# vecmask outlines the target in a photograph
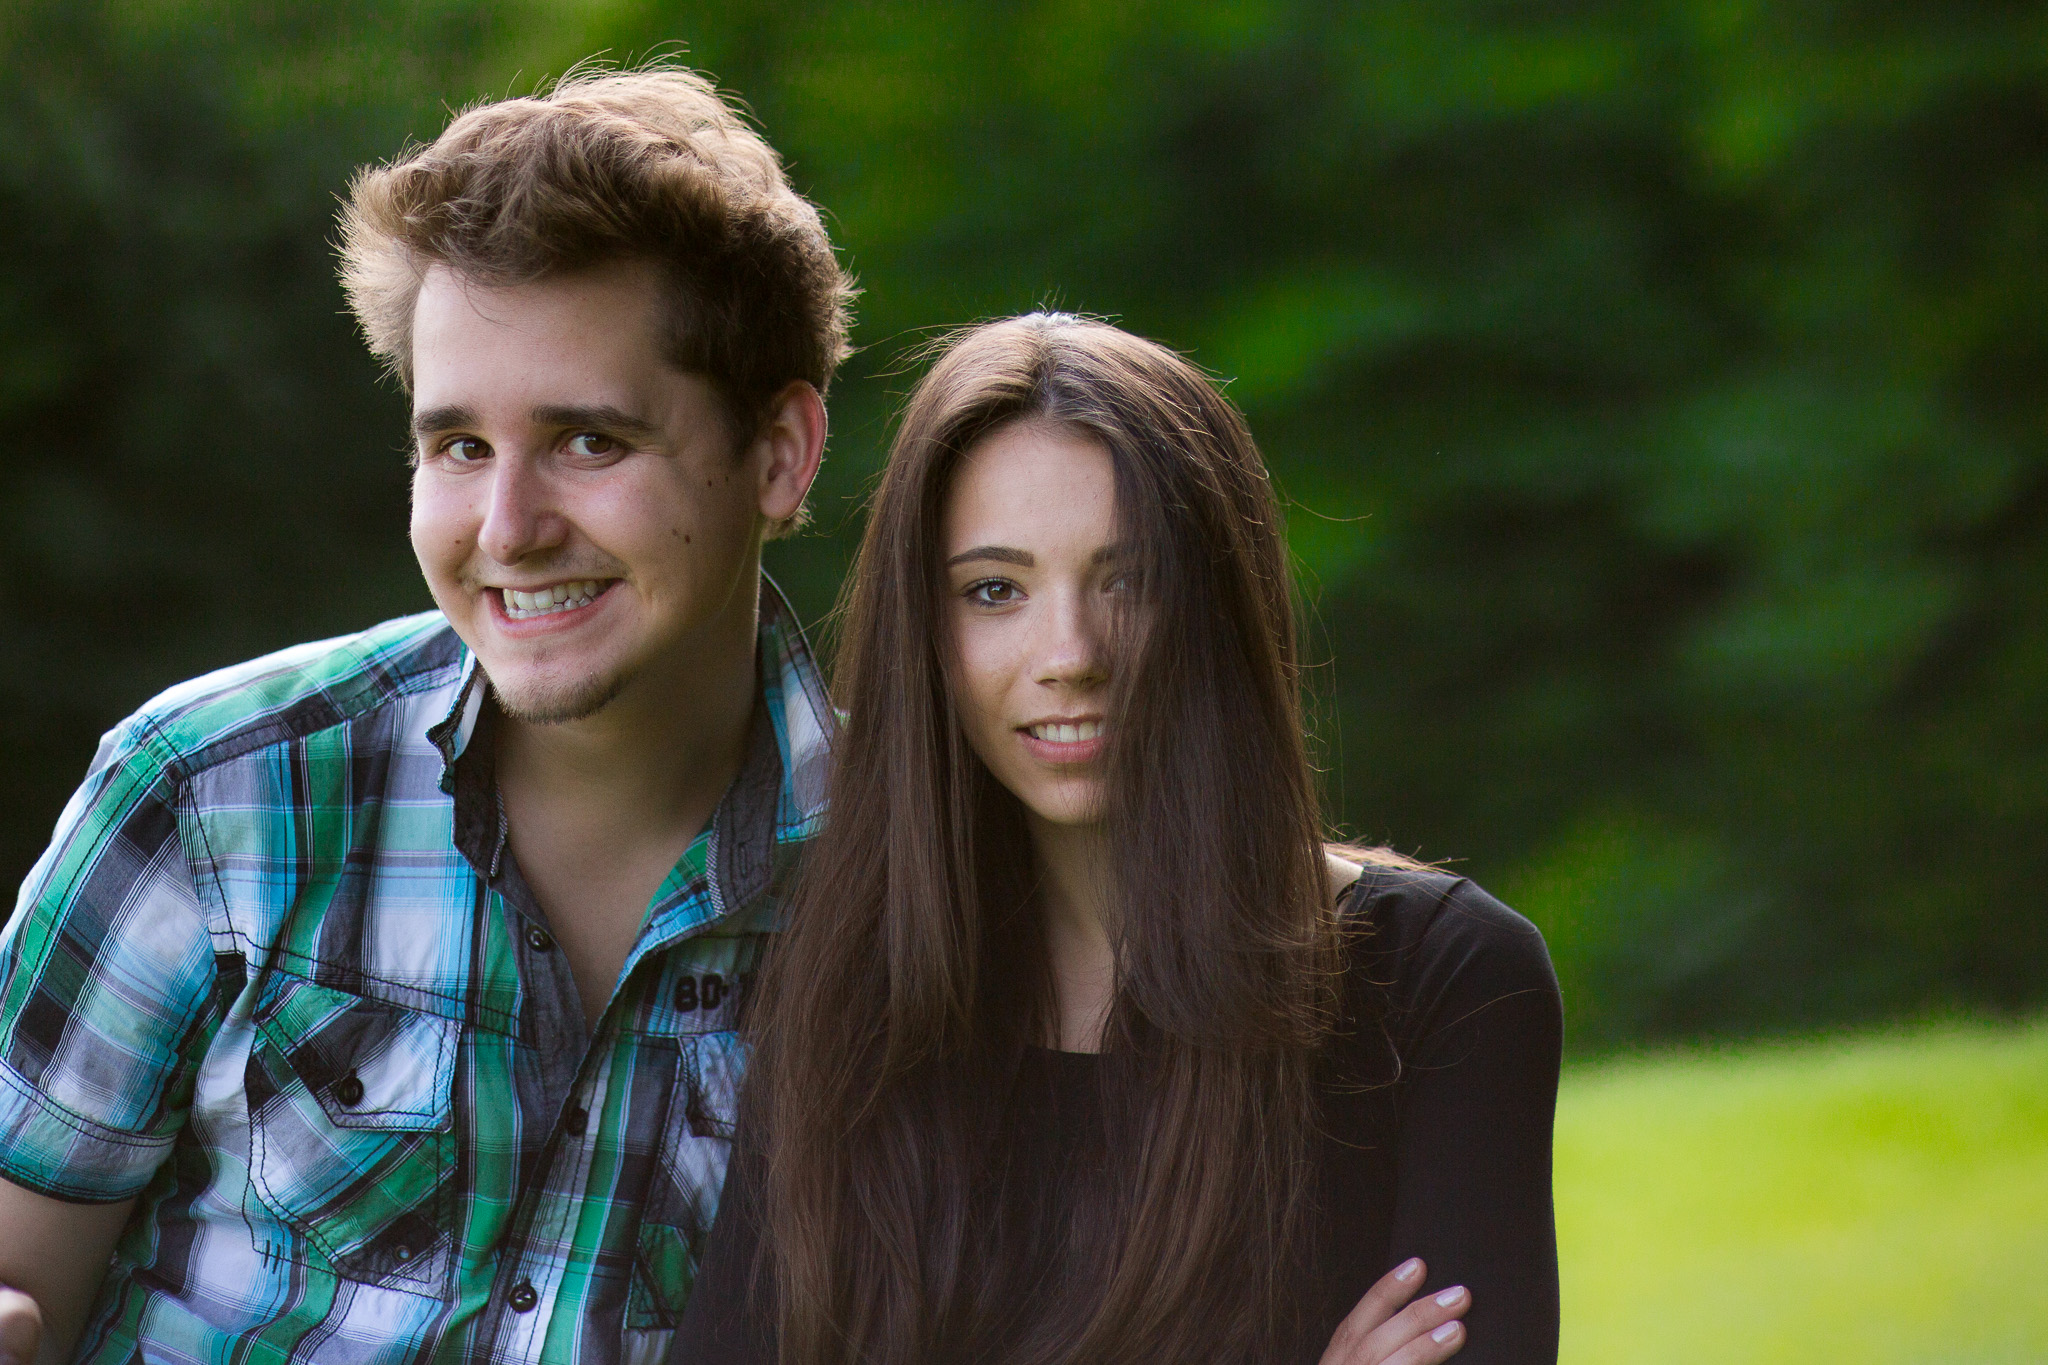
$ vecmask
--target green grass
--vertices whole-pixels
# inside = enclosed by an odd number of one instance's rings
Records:
[[[1858,1365],[1985,1365],[2048,1361],[2048,1019],[2022,1027],[1951,1026],[1843,1040],[1603,1063],[1567,1071],[1558,1118],[1557,1197],[1564,1302],[1563,1365],[1854,1362]]]

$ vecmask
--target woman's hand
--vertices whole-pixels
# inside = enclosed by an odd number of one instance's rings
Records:
[[[1401,1307],[1423,1283],[1426,1267],[1420,1259],[1410,1259],[1381,1278],[1339,1325],[1319,1365],[1435,1365],[1459,1351],[1466,1340],[1460,1316],[1470,1308],[1471,1295],[1463,1286],[1454,1286],[1418,1302]]]

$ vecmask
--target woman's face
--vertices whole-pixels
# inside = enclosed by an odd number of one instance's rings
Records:
[[[987,768],[1035,820],[1058,825],[1089,824],[1099,819],[1112,614],[1125,583],[1116,543],[1113,472],[1109,454],[1100,444],[1068,427],[1024,420],[999,429],[968,450],[953,478],[944,510],[942,544],[946,613],[955,659],[955,700],[970,743]]]

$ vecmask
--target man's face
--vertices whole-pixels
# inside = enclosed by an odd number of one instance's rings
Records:
[[[503,707],[516,718],[545,723],[582,719],[630,690],[678,679],[707,648],[727,647],[752,621],[762,513],[757,461],[735,457],[714,388],[668,364],[658,346],[659,279],[652,267],[623,264],[509,288],[483,287],[441,266],[428,271],[416,306],[413,349],[416,456],[410,538],[435,601],[481,662]]]

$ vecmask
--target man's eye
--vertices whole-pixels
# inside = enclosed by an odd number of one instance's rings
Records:
[[[986,605],[1006,605],[1018,600],[1022,594],[1015,583],[1002,579],[985,579],[970,585],[965,594],[970,600]]]
[[[479,439],[467,437],[458,437],[447,441],[442,447],[442,453],[455,463],[470,463],[486,458],[490,452],[488,446]]]
[[[618,453],[621,447],[613,438],[599,433],[585,432],[572,436],[567,444],[570,454],[588,458],[600,458]]]

